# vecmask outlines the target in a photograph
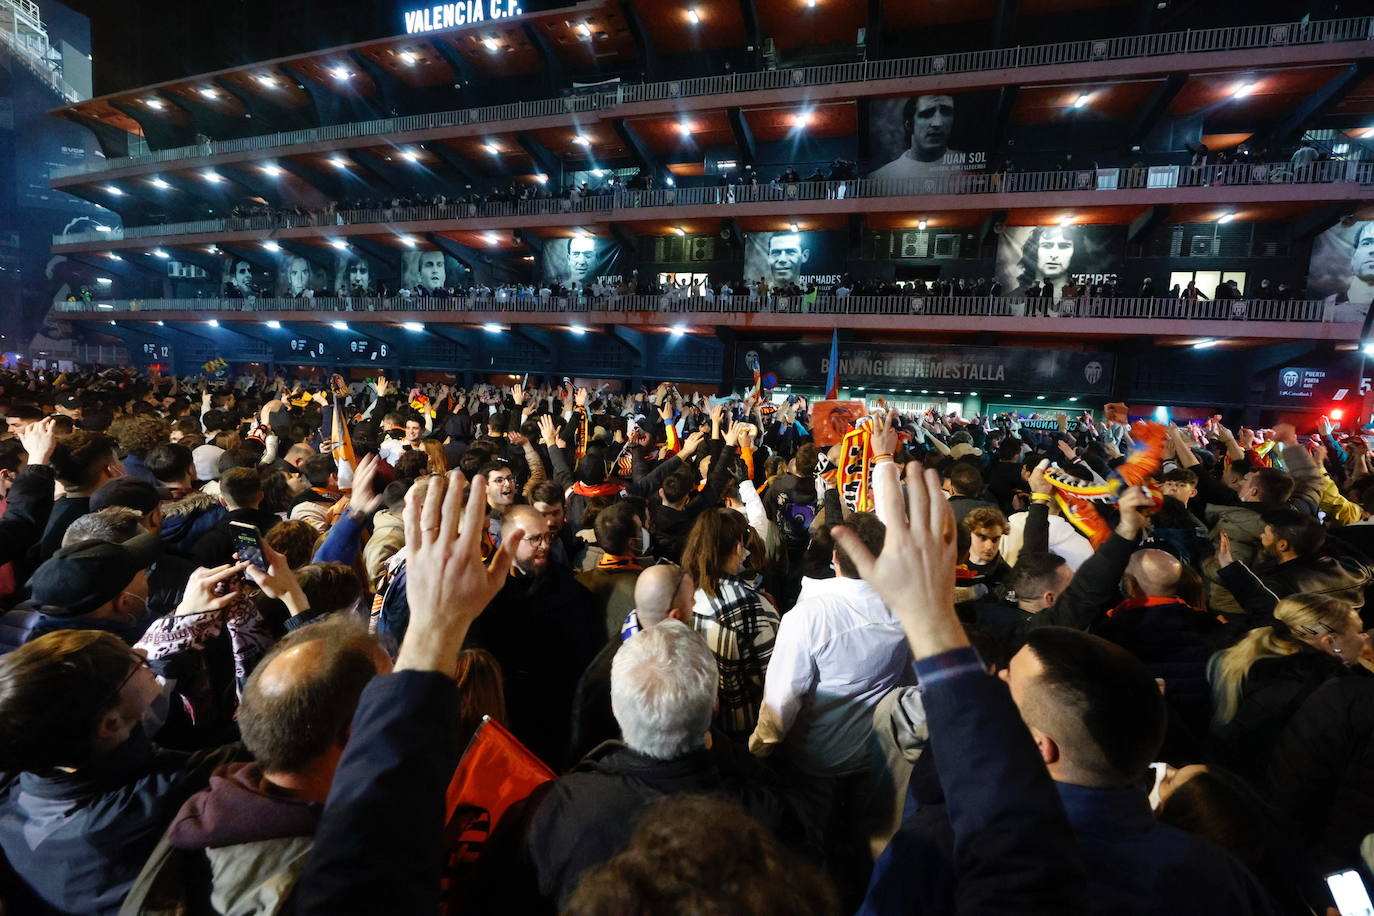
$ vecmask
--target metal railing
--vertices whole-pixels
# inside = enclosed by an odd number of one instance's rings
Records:
[[[772,70],[740,72],[704,78],[622,85],[612,91],[303,129],[155,151],[145,156],[122,158],[53,170],[51,179],[96,172],[144,162],[158,162],[350,138],[612,109],[623,103],[666,100],[770,89],[783,89],[1041,66],[1086,63],[1181,54],[1260,49],[1271,47],[1374,40],[1374,16],[1161,33],[917,57]]]
[[[27,69],[41,80],[69,104],[76,104],[83,100],[80,92],[69,84],[50,68],[32,55],[31,51],[10,32],[0,29],[0,41],[11,50],[13,56],[22,62]],[[83,171],[82,167],[70,167],[62,171],[69,171],[73,168]]]
[[[53,244],[132,240],[209,233],[386,224],[528,216],[591,213],[610,219],[632,218],[631,210],[687,206],[779,203],[866,198],[983,195],[1010,193],[1094,192],[1282,184],[1346,184],[1374,187],[1374,161],[1328,161],[1297,165],[1289,163],[1238,163],[1197,167],[1172,165],[1108,169],[1036,172],[954,173],[922,178],[878,179],[614,191],[575,198],[557,197],[474,203],[466,202],[404,207],[400,206],[348,210],[292,212],[121,228],[54,235]]]
[[[1204,300],[1082,297],[1044,302],[1019,296],[854,295],[782,296],[682,296],[675,294],[580,297],[513,295],[424,297],[259,298],[158,299],[60,303],[59,311],[122,316],[169,312],[252,313],[310,312],[336,315],[397,312],[472,313],[489,319],[494,313],[529,314],[649,313],[663,315],[711,314],[716,315],[795,314],[832,315],[896,315],[912,317],[985,317],[1068,319],[1192,320],[1247,322],[1335,323],[1335,306],[1322,300]]]

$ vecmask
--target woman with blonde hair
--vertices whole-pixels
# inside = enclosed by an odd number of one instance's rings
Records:
[[[1212,657],[1208,672],[1214,699],[1213,735],[1215,760],[1251,779],[1263,778],[1270,751],[1287,723],[1308,696],[1328,679],[1353,673],[1367,673],[1360,661],[1367,644],[1359,614],[1348,604],[1324,595],[1300,594],[1281,599],[1275,607],[1273,624],[1252,629],[1239,642]]]

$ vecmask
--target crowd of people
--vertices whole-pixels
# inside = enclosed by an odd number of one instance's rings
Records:
[[[6,913],[728,913],[1327,914],[1326,876],[1374,860],[1374,689],[1366,598],[1374,582],[1374,476],[1363,430],[1319,427],[1128,424],[1116,404],[1103,417],[901,414],[877,402],[857,428],[840,428],[805,398],[681,391],[671,383],[623,393],[557,384],[399,386],[391,379],[169,378],[112,370],[0,373],[0,602],[0,900]],[[503,787],[498,807],[462,774]]]

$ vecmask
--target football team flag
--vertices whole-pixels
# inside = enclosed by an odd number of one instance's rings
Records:
[[[556,778],[556,774],[496,721],[485,715],[456,768],[446,793],[445,820],[446,863],[441,912],[461,912],[464,887],[474,879],[485,844],[510,809],[527,798],[540,786]]]
[[[832,333],[832,337],[827,374],[825,400],[837,400],[839,396],[839,388],[838,369],[839,361],[838,330],[834,329]]]

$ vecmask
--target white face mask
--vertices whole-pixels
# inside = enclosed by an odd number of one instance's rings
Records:
[[[165,723],[169,715],[172,694],[177,682],[173,679],[168,679],[161,676],[156,676],[161,688],[161,692],[158,697],[154,699],[144,711],[141,717],[141,724],[144,734],[150,738],[154,737],[161,729]]]
[[[650,552],[651,538],[650,532],[646,529],[641,528],[640,535],[640,547],[639,554],[646,555]]]

